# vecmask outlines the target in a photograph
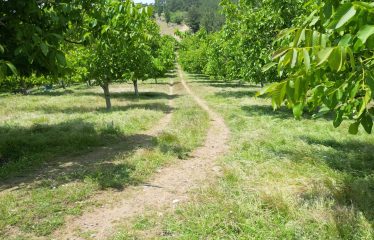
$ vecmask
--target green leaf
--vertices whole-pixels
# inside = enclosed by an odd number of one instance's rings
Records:
[[[374,96],[374,74],[372,72],[368,72],[368,73],[365,80],[366,80],[366,84],[368,85],[372,92],[372,97],[374,97],[373,94]]]
[[[308,50],[304,48],[303,50],[304,64],[307,72],[308,71],[309,71],[311,67],[310,62],[310,56]]]
[[[41,42],[40,47],[44,56],[47,56],[49,51],[49,47],[43,42]]]
[[[277,65],[278,64],[274,62],[270,62],[272,63],[266,64],[264,67],[263,65],[262,72],[266,72],[267,71],[273,67]]]
[[[65,55],[61,52],[57,52],[56,54],[56,58],[58,63],[63,66],[66,66],[66,60]]]
[[[333,50],[333,51],[330,55],[328,60],[329,64],[329,65],[332,70],[339,71],[342,69],[343,65],[343,58],[345,54],[344,53],[344,48],[340,48],[338,47]]]
[[[102,29],[101,34],[103,34],[107,32],[110,28],[110,26],[106,25],[104,25]]]
[[[344,46],[346,47],[350,45],[349,43],[352,38],[352,35],[351,34],[347,34],[343,36],[339,42],[338,46],[339,45],[340,46]]]
[[[303,111],[304,105],[301,103],[294,105],[293,109],[293,113],[296,119],[299,119],[297,120],[301,119],[301,118]]]
[[[6,61],[5,63],[13,73],[13,74],[18,75],[18,72],[14,65],[10,62]]]
[[[296,49],[293,49],[292,55],[291,68],[294,68],[296,66],[298,58],[298,53]]]
[[[346,51],[348,55],[350,60],[350,64],[353,69],[356,67],[355,60],[352,49],[350,47],[346,47]]]
[[[357,11],[356,10],[354,6],[352,4],[348,3],[339,8],[337,12],[334,17],[337,22],[335,26],[335,29],[338,29],[342,27],[350,21],[355,16]]]
[[[361,125],[364,127],[365,131],[369,134],[371,134],[373,126],[373,120],[371,116],[369,115],[371,114],[365,114],[361,120]]]
[[[0,53],[4,53],[4,48],[0,43]]]
[[[370,36],[374,34],[374,25],[366,25],[362,27],[357,34],[357,37],[361,40],[363,44],[365,44],[367,40]]]
[[[284,49],[280,49],[275,52],[274,53],[272,57],[273,60],[278,58],[282,56],[287,53],[290,49],[291,48],[282,48]]]
[[[355,135],[358,133],[358,129],[360,124],[360,122],[354,122],[356,123],[352,123],[349,128],[349,133]]]
[[[335,48],[325,48],[321,50],[320,50],[317,55],[318,55],[319,61],[318,65],[320,65],[327,61],[328,61],[329,58],[334,49]]]
[[[367,89],[365,95],[362,99],[361,107],[359,113],[358,112],[357,116],[361,116],[365,111],[368,104],[371,100],[371,95],[372,93],[370,89]]]
[[[343,111],[340,111],[336,113],[336,116],[334,120],[333,124],[335,128],[339,127],[343,121]]]

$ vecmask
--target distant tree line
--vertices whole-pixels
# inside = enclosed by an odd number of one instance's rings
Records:
[[[221,13],[220,0],[155,0],[155,7],[156,11],[159,16],[164,15],[167,22],[181,23],[183,21],[191,28],[192,32],[197,32],[200,28],[204,28],[207,32],[214,32],[220,30],[225,20],[224,15]]]

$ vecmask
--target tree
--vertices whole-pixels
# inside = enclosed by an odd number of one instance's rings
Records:
[[[279,75],[285,79],[266,88],[263,92],[268,94],[272,97],[274,108],[278,107],[284,103],[292,109],[296,118],[300,118],[304,110],[318,111],[318,116],[332,112],[336,115],[333,123],[336,128],[345,120],[350,119],[354,121],[350,126],[349,132],[353,134],[357,133],[361,124],[367,133],[372,133],[374,108],[372,102],[374,94],[374,3],[361,1],[309,1],[310,8],[314,10],[306,20],[304,24],[299,24],[292,28],[282,31],[278,38],[280,49],[274,53],[273,57],[277,62],[270,65],[269,67],[277,65]]]
[[[136,78],[140,76],[138,69],[148,65],[148,58],[142,62],[138,60],[143,60],[141,51],[146,50],[145,38],[147,38],[146,25],[152,14],[150,10],[146,7],[136,4],[129,0],[124,1],[114,0],[104,0],[99,3],[94,5],[91,16],[87,18],[87,26],[91,28],[89,32],[91,36],[91,43],[89,47],[89,56],[90,62],[88,69],[90,75],[103,89],[106,102],[106,106],[109,111],[111,104],[109,86],[112,81],[121,81],[131,73],[131,76]]]
[[[171,19],[171,17],[169,9],[166,7],[166,9],[164,11],[165,19],[166,23],[169,23]]]
[[[280,29],[291,26],[292,22],[290,19],[295,19],[303,10],[304,0],[281,0],[277,1],[269,0],[259,0],[255,1],[241,0],[238,1],[222,0],[221,5],[225,20],[225,23],[220,31],[215,33],[203,34],[199,31],[195,36],[187,36],[184,39],[181,57],[182,65],[185,70],[191,70],[204,73],[216,78],[224,79],[228,81],[235,80],[257,83],[261,83],[278,80],[276,70],[272,70],[267,72],[262,72],[261,68],[271,61],[270,55],[274,49],[273,41]],[[202,32],[210,32],[203,28]],[[196,36],[201,36],[201,39],[196,39]],[[195,65],[203,64],[199,67]]]
[[[23,79],[34,74],[57,75],[61,69],[65,68],[66,62],[64,53],[61,49],[61,44],[67,40],[66,35],[72,25],[82,22],[82,14],[88,7],[90,1],[79,1],[75,0],[71,1],[25,1],[15,0],[13,1],[0,1],[0,8],[0,82],[12,73],[20,76],[13,79]]]
[[[175,49],[176,41],[173,37],[166,35],[164,36],[160,36],[156,39],[155,43],[152,48],[152,69],[150,74],[150,78],[151,77],[155,79],[157,84],[157,78],[162,77],[170,70],[174,68],[175,60]]]
[[[160,18],[161,16],[164,11],[165,4],[165,0],[155,0],[155,10],[157,13]]]
[[[200,13],[198,7],[199,6],[194,5],[190,7],[187,13],[187,17],[186,21],[187,25],[191,28],[192,32],[194,32],[194,33],[198,31],[200,27]]]

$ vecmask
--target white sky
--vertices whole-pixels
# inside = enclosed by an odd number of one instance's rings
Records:
[[[151,3],[154,3],[154,0],[134,0],[135,3],[149,3],[147,4]]]

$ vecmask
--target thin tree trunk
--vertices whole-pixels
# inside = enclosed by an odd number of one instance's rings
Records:
[[[155,80],[155,84],[158,84],[157,79],[156,77]]]
[[[261,82],[261,86],[263,89],[264,85],[264,82],[262,80]]]
[[[61,85],[64,90],[66,89],[66,86],[64,80],[61,80]]]
[[[109,84],[107,83],[105,83],[101,85],[102,88],[104,92],[104,95],[106,103],[106,109],[109,110],[111,109],[111,101],[110,97]]]
[[[134,90],[136,96],[138,97],[139,96],[138,85],[138,81],[137,80],[133,80]]]

